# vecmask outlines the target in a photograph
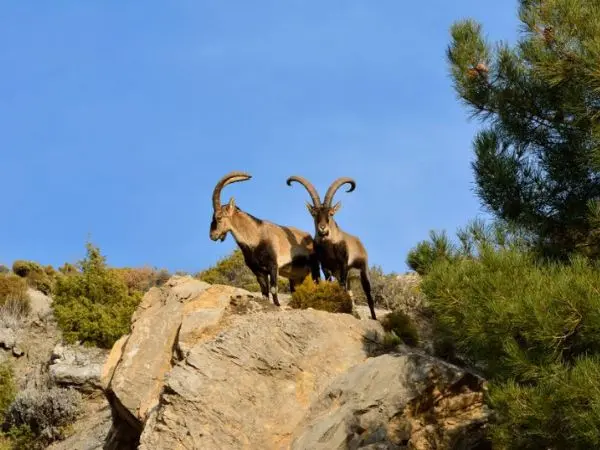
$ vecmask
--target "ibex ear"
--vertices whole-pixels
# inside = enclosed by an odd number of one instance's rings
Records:
[[[235,209],[235,202],[233,197],[231,197],[227,207],[227,211],[229,215],[232,215],[234,213]]]
[[[338,202],[329,210],[329,214],[332,216],[336,213],[338,212],[341,207],[341,202]]]
[[[316,211],[314,207],[311,203],[307,202],[306,201],[306,206],[310,214],[313,216],[315,215]]]

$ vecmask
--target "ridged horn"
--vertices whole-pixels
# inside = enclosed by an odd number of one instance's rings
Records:
[[[328,189],[325,196],[323,203],[326,206],[330,207],[334,196],[336,192],[342,185],[346,184],[350,184],[350,188],[345,192],[352,192],[356,186],[356,182],[352,178],[346,177],[340,177],[333,182]]]
[[[229,173],[222,177],[216,185],[214,189],[212,199],[214,212],[220,208],[221,204],[220,196],[221,194],[221,190],[227,185],[233,183],[247,180],[251,178],[251,175],[247,173],[238,171],[234,171]]]
[[[293,181],[295,181],[301,184],[305,187],[309,194],[315,207],[320,207],[321,205],[320,199],[318,194],[314,186],[307,180],[303,177],[297,176],[291,176],[285,181],[289,187]]]

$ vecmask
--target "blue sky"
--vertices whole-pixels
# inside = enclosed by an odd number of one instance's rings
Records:
[[[377,1],[181,1],[173,2],[4,2],[0,16],[0,177],[4,193],[0,231],[0,262],[7,264],[18,258],[56,265],[82,258],[88,236],[115,266],[151,265],[175,270],[198,271],[234,249],[231,236],[223,243],[210,242],[211,193],[216,181],[229,170],[249,171],[253,179],[224,188],[223,203],[233,196],[240,207],[258,217],[313,232],[312,221],[304,205],[309,196],[299,185],[285,186],[285,179],[292,174],[308,177],[322,194],[338,176],[353,176],[358,184],[354,193],[337,192],[343,206],[336,218],[344,229],[363,238],[372,262],[389,271],[404,271],[406,252],[433,229],[454,230],[482,212],[473,190],[471,141],[479,123],[471,121],[452,89],[445,56],[451,23],[469,16],[481,21],[490,40],[514,40],[517,34],[516,1],[466,0],[421,2]]]

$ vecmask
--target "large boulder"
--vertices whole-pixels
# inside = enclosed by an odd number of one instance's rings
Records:
[[[373,337],[384,332],[378,321],[358,319],[350,314],[334,314],[321,311],[280,308],[243,290],[227,286],[209,285],[188,277],[174,277],[165,286],[148,291],[134,316],[131,334],[116,342],[103,368],[102,383],[112,408],[113,426],[104,449],[229,449],[410,448],[470,448],[480,441],[488,413],[482,402],[483,380],[434,358],[404,347],[397,349],[394,355],[373,356]]]
[[[337,376],[367,358],[362,337],[368,332],[381,326],[375,321],[361,321],[348,314],[335,314],[310,310],[260,313],[232,318],[229,327],[211,339],[193,347],[186,359],[175,366],[169,375],[159,408],[145,428],[141,441],[141,449],[195,448],[201,449],[270,448],[287,448],[294,430],[320,392]]]
[[[483,403],[483,379],[426,355],[416,353],[404,347],[393,354],[384,355],[370,359],[353,367],[338,377],[323,390],[293,434],[291,449],[295,450],[314,449],[355,449],[368,447],[389,449],[407,447],[415,450],[476,448],[484,439],[484,430],[490,413]]]
[[[35,289],[28,288],[28,293],[30,300],[30,304],[31,308],[30,315],[35,319],[46,320],[52,313],[52,298],[45,294]]]
[[[86,347],[79,345],[65,345],[58,343],[54,348],[52,352],[49,368],[49,375],[51,380],[58,385],[66,387],[73,387],[83,392],[91,392],[102,388],[101,379],[102,370],[108,354],[107,350],[91,347]]]
[[[103,371],[102,377],[109,399],[122,418],[128,421],[131,426],[140,430],[149,410],[157,405],[160,393],[163,387],[165,374],[170,370],[175,349],[175,343],[185,312],[189,314],[191,307],[202,292],[209,288],[209,284],[186,277],[172,277],[164,287],[152,288],[143,298],[132,318],[132,327],[130,335],[124,336],[114,345]]]

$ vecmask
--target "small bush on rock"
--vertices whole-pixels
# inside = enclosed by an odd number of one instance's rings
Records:
[[[54,279],[56,274],[53,268],[50,266],[43,267],[39,264],[33,261],[17,260],[13,264],[13,272],[26,280],[29,286],[42,292],[48,296],[52,291],[54,283]]]
[[[6,421],[13,431],[13,434],[23,434],[17,431],[29,430],[37,444],[47,444],[55,440],[63,438],[65,427],[75,421],[81,411],[82,403],[82,398],[80,393],[72,389],[54,388],[48,389],[27,389],[18,393],[8,409],[6,417]]]
[[[143,293],[147,292],[150,288],[163,285],[170,277],[168,270],[157,270],[150,267],[131,268],[127,267],[125,268],[116,268],[112,269],[121,277],[127,286],[130,294],[134,294],[136,292]]]
[[[414,310],[421,310],[424,306],[424,298],[418,287],[420,277],[415,273],[401,275],[393,272],[386,274],[380,266],[375,265],[370,268],[369,273],[371,285],[371,293],[376,306],[384,307],[391,310],[400,309],[405,311]],[[359,272],[355,271],[351,271],[349,277],[351,289],[356,303],[366,303],[367,299],[361,285]]]
[[[411,319],[407,314],[400,310],[396,310],[383,317],[381,324],[386,331],[394,334],[400,338],[405,344],[412,346],[416,346],[419,341],[417,330]]]
[[[316,285],[309,275],[303,283],[296,287],[295,291],[292,296],[289,306],[293,308],[300,309],[312,308],[335,313],[345,313],[352,314],[353,310],[352,300],[346,291],[336,282],[330,282],[322,281]]]
[[[15,274],[25,279],[32,271],[42,271],[42,267],[37,263],[32,261],[20,260],[15,260],[13,263],[12,269]]]
[[[80,341],[87,345],[94,345],[105,348],[110,348],[118,338],[129,332],[131,317],[141,298],[141,293],[130,293],[125,283],[120,276],[106,266],[105,259],[101,254],[98,248],[88,242],[86,258],[79,263],[80,270],[68,276],[58,277],[55,289],[53,304],[56,318],[67,342]]]

